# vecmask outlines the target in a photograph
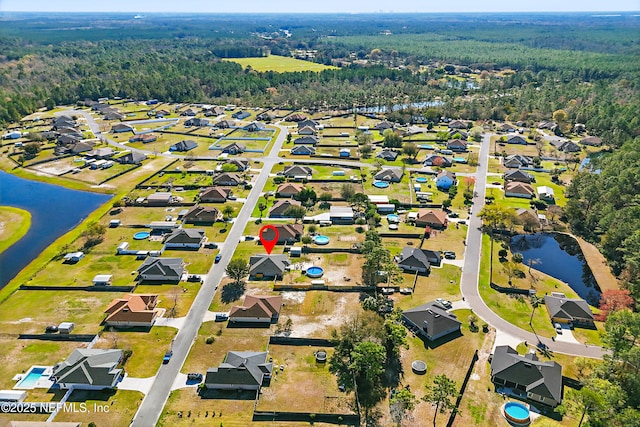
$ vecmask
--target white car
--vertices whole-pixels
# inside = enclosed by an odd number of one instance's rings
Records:
[[[559,323],[555,323],[554,325],[555,331],[556,329],[557,334],[562,334],[562,329],[563,329],[561,325]]]

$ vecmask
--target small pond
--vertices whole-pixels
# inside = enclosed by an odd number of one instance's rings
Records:
[[[97,208],[108,201],[113,196],[102,194],[68,189],[60,186],[24,179],[5,172],[0,171],[0,205],[17,207],[29,211],[32,215],[30,228],[24,236],[0,255],[0,288],[4,287],[15,275],[59,237],[72,229]]]
[[[553,277],[565,282],[582,298],[591,304],[597,307],[600,297],[600,289],[593,275],[584,258],[578,242],[572,237],[564,234],[550,233],[538,233],[534,234],[514,236],[511,240],[510,248],[513,253],[520,252],[524,257],[523,265],[528,266],[530,261],[533,262],[534,268]]]

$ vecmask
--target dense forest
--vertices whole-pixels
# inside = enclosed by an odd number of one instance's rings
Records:
[[[417,113],[430,117],[449,116],[477,120],[514,120],[533,126],[537,121],[551,119],[554,111],[565,110],[567,123],[584,123],[590,134],[601,136],[611,151],[591,160],[593,168],[601,173],[582,172],[571,182],[565,215],[574,232],[599,245],[614,269],[640,302],[640,213],[636,177],[640,175],[640,47],[637,34],[638,16],[597,17],[582,14],[492,15],[323,15],[302,17],[295,15],[153,15],[137,20],[123,14],[103,15],[70,14],[48,15],[5,13],[0,18],[0,126],[41,108],[101,97],[154,98],[177,102],[209,102],[300,109],[347,109],[356,106],[389,106],[436,100],[442,102],[428,111],[414,109],[393,113],[397,121]],[[313,50],[313,61],[340,66],[336,71],[283,73],[259,72],[221,59],[231,57],[264,56],[270,53],[288,56],[296,50]]]

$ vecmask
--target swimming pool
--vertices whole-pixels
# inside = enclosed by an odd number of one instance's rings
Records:
[[[328,244],[330,240],[328,236],[320,235],[316,236],[315,236],[314,240],[315,244],[320,245],[326,245]]]
[[[145,231],[141,232],[138,232],[134,234],[133,239],[136,240],[142,240],[147,239],[150,235],[150,233]]]
[[[314,266],[309,268],[308,268],[306,272],[307,276],[311,278],[317,278],[322,277],[324,270],[320,267]]]
[[[418,183],[425,183],[427,182],[427,178],[423,177],[419,177],[414,180]]]
[[[395,214],[390,214],[386,216],[389,223],[398,223],[399,221],[399,216]]]
[[[511,422],[520,425],[528,425],[530,421],[530,412],[528,408],[523,404],[518,402],[507,402],[503,408],[505,418]]]
[[[42,377],[44,372],[45,372],[45,368],[37,367],[33,367],[20,381],[14,388],[17,389],[33,389],[37,382]]]
[[[389,183],[385,181],[374,181],[373,184],[374,187],[379,188],[387,188],[389,187]]]

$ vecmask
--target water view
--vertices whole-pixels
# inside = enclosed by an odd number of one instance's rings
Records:
[[[510,247],[512,252],[520,252],[524,258],[523,264],[527,265],[531,262],[538,270],[565,282],[581,297],[593,305],[597,306],[600,298],[600,289],[593,275],[584,258],[578,242],[570,236],[563,234],[538,233],[529,235],[517,235],[512,238]]]
[[[0,171],[0,205],[17,207],[29,211],[32,216],[31,226],[27,233],[17,242],[0,255],[0,288],[4,287],[21,270],[47,247],[59,237],[72,229],[97,208],[110,199],[110,195],[101,194],[68,189],[60,186],[28,180]]]

